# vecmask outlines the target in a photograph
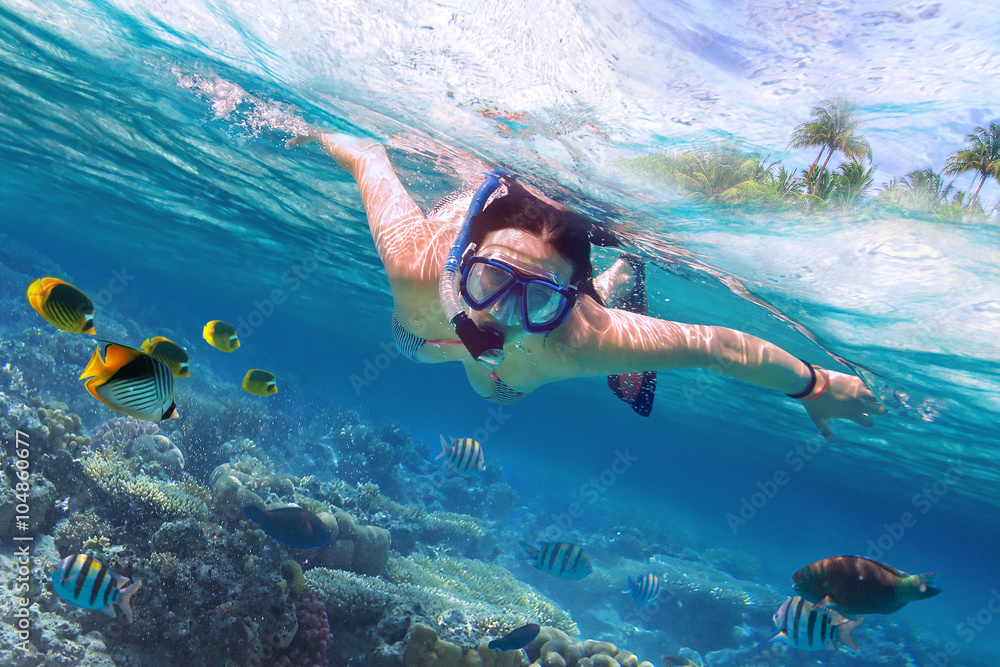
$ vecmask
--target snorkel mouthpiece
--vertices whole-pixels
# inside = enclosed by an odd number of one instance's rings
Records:
[[[500,366],[507,356],[503,349],[504,341],[504,334],[496,328],[486,325],[479,327],[466,313],[461,312],[451,321],[457,334],[475,360],[489,370],[494,371]]]
[[[459,282],[462,255],[467,246],[473,217],[481,212],[490,196],[500,187],[502,178],[513,176],[503,169],[494,169],[477,189],[467,212],[462,226],[447,256],[439,281],[439,294],[442,307],[460,339],[476,361],[489,370],[493,371],[501,365],[507,355],[503,352],[504,334],[494,327],[486,325],[480,327],[467,315],[458,302],[456,288]]]

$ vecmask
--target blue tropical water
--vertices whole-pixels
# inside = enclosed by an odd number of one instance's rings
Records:
[[[108,328],[97,333],[130,345],[161,333],[188,347],[199,383],[178,386],[178,407],[210,385],[229,400],[258,411],[262,400],[240,393],[239,380],[249,366],[271,369],[280,383],[252,437],[279,462],[303,467],[304,450],[327,446],[333,412],[352,409],[374,424],[398,423],[431,460],[441,435],[477,438],[520,498],[493,533],[499,564],[568,609],[585,637],[615,640],[652,663],[683,646],[702,653],[768,641],[771,624],[739,630],[711,616],[688,619],[696,627],[717,627],[717,646],[706,648],[671,631],[662,616],[630,617],[627,597],[587,583],[552,580],[516,561],[517,541],[542,534],[587,546],[597,572],[617,554],[645,562],[660,552],[704,562],[709,549],[743,553],[729,573],[791,596],[791,574],[809,562],[840,554],[868,555],[911,573],[937,572],[943,595],[867,621],[855,635],[863,649],[857,657],[774,649],[766,664],[993,665],[999,652],[998,415],[1000,408],[1000,227],[995,223],[944,223],[915,218],[842,215],[819,222],[771,212],[724,212],[625,176],[615,160],[734,138],[795,168],[809,167],[814,151],[784,153],[792,130],[821,99],[843,94],[857,100],[882,182],[916,168],[940,168],[972,128],[997,118],[991,94],[1000,84],[997,14],[985,3],[787,2],[471,3],[296,3],[277,9],[263,2],[68,2],[64,0],[0,6],[2,210],[3,309],[14,318],[0,333],[11,346],[31,346],[23,331],[28,318],[53,338],[62,336],[27,309],[26,283],[41,274],[64,277],[93,297]],[[824,367],[857,370],[891,409],[871,430],[838,422],[836,443],[825,444],[795,400],[705,371],[661,373],[653,416],[640,419],[597,378],[547,385],[516,406],[495,407],[474,395],[458,365],[417,365],[397,356],[388,325],[392,303],[353,180],[314,146],[286,152],[284,141],[310,124],[383,140],[406,188],[425,212],[447,193],[474,182],[486,165],[502,165],[607,223],[635,233],[648,260],[650,315],[744,330]],[[115,415],[89,398],[67,364],[55,358],[54,375],[24,379],[80,414],[89,430]],[[215,318],[241,325],[242,349],[221,355],[201,341],[201,325]],[[132,601],[137,616],[158,613],[142,604],[143,590]],[[594,263],[608,267],[617,254],[598,249]],[[896,641],[896,655],[864,648]],[[981,195],[993,205],[995,181]]]

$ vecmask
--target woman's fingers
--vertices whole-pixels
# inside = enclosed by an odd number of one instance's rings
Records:
[[[874,421],[870,415],[864,413],[859,417],[853,419],[854,422],[864,427],[870,427],[874,426]]]
[[[811,413],[810,416],[822,436],[826,440],[828,444],[833,443],[836,439],[836,435],[826,418],[814,416]]]
[[[285,146],[286,149],[290,149],[302,145],[310,143],[316,140],[315,134],[304,134],[302,135],[298,135],[286,141]]]

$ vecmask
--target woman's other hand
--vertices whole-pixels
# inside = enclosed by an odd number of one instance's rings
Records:
[[[295,147],[311,143],[319,139],[319,135],[315,133],[310,133],[308,134],[300,134],[286,141],[285,146],[286,149],[291,149]]]
[[[870,427],[875,425],[871,415],[884,415],[887,411],[876,399],[861,379],[855,376],[824,369],[817,368],[818,372],[826,374],[829,379],[829,388],[815,399],[802,401],[807,412],[826,441],[832,443],[837,437],[829,422],[834,419],[849,419],[864,427]]]

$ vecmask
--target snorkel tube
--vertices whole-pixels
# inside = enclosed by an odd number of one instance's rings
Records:
[[[494,169],[476,190],[460,231],[449,252],[439,279],[439,292],[442,308],[463,344],[476,361],[489,370],[494,371],[501,365],[507,354],[503,351],[504,335],[498,328],[485,325],[481,328],[469,317],[458,302],[456,287],[461,276],[462,257],[468,245],[472,219],[482,211],[488,199],[500,186],[503,178],[513,176],[503,169]]]

